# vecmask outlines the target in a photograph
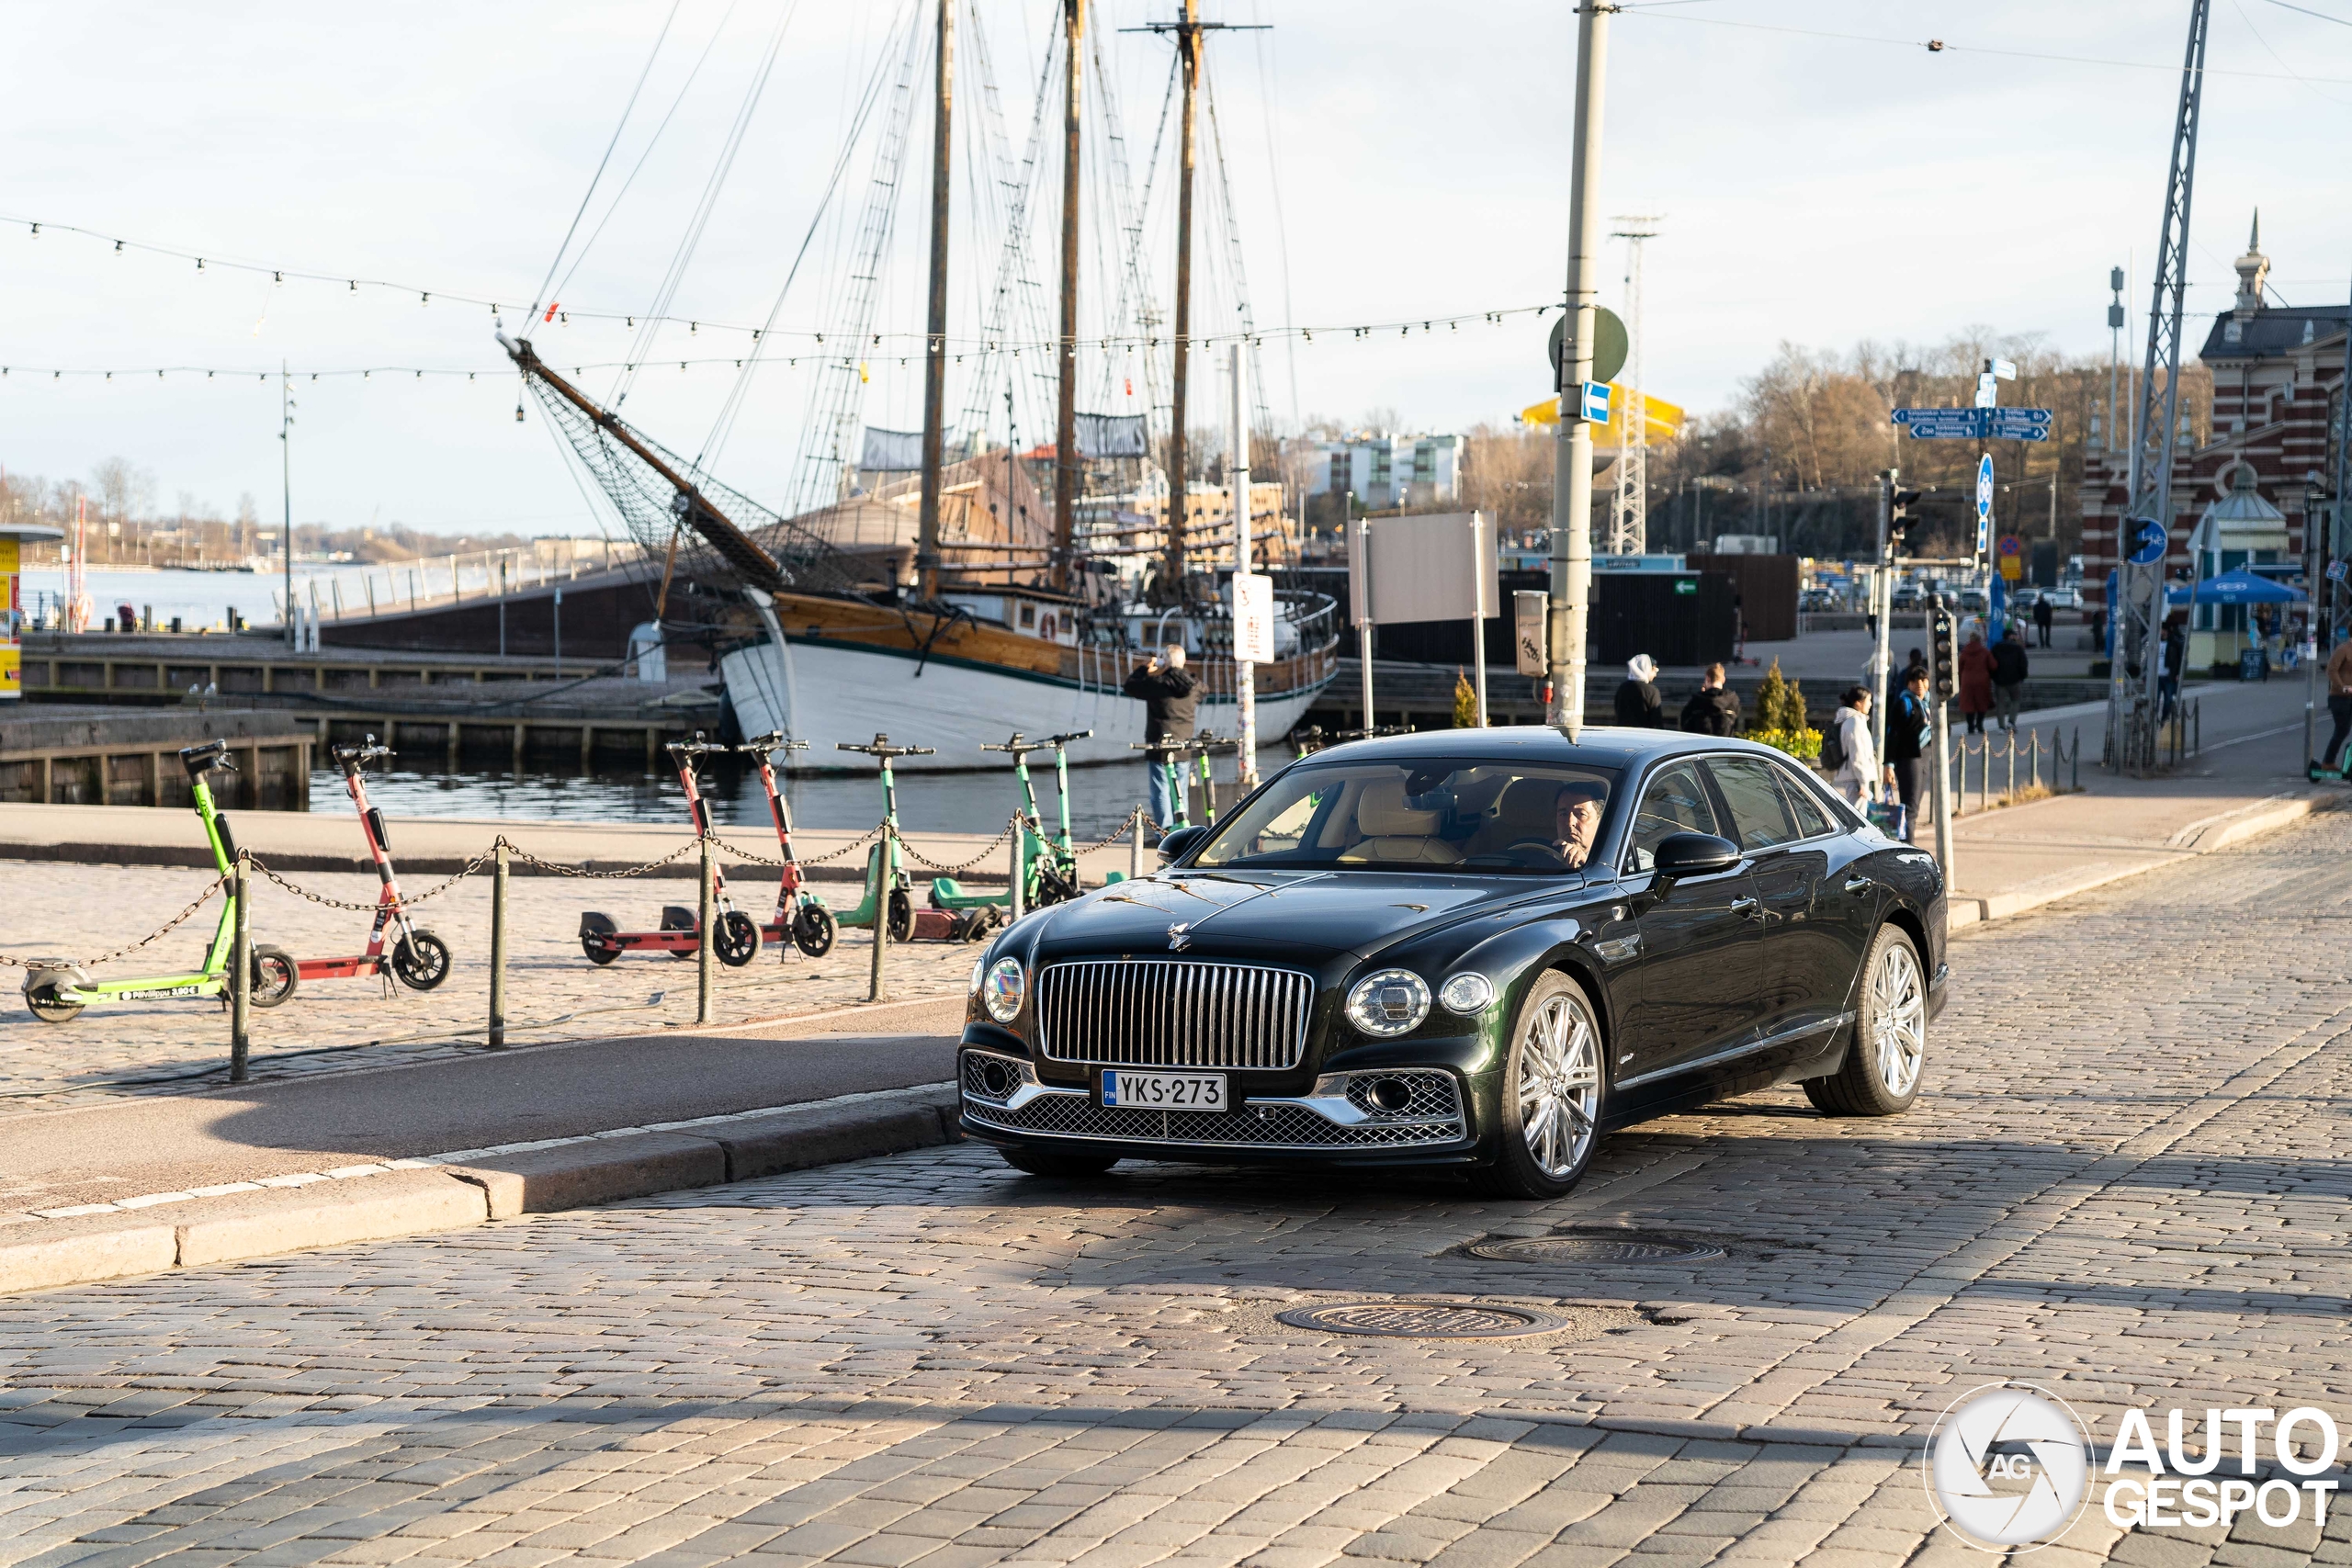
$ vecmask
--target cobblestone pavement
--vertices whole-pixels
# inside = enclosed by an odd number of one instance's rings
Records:
[[[2352,818],[2332,816],[1961,938],[1920,1108],[1893,1122],[1827,1122],[1780,1091],[1617,1134],[1578,1191],[1551,1205],[1480,1201],[1442,1178],[1339,1180],[1148,1166],[1074,1185],[1023,1178],[968,1145],[406,1242],[317,1253],[0,1303],[0,1561],[40,1563],[836,1562],[871,1565],[1444,1563],[1449,1568],[1744,1562],[1831,1567],[1984,1560],[1938,1527],[1920,1479],[1918,1438],[1957,1396],[2004,1377],[2049,1387],[2109,1441],[2123,1413],[2314,1405],[2351,1427],[2346,922],[2352,919]],[[2352,1518],[2124,1532],[2094,1503],[2040,1564],[2352,1562]],[[1576,1304],[1570,1326],[1549,1337],[1453,1342],[1337,1337],[1283,1326],[1274,1311],[1351,1292]],[[1726,1257],[1680,1267],[1484,1262],[1463,1244],[1581,1226],[1711,1240]]]
[[[600,880],[515,875],[510,878],[508,1010],[511,1039],[517,1046],[692,1024],[697,976],[693,962],[628,954],[601,970],[585,960],[576,936],[581,911],[600,908],[631,930],[656,927],[663,904],[694,904],[695,883],[673,878]],[[418,919],[451,945],[452,975],[427,994],[371,978],[307,981],[285,1005],[251,1015],[256,1077],[447,1056],[480,1048],[487,1008],[491,885],[484,872],[419,908]],[[0,968],[0,1113],[142,1093],[190,1092],[223,1082],[229,1039],[228,1013],[218,1000],[163,999],[90,1009],[62,1026],[36,1020],[20,1001],[21,972]],[[15,958],[95,955],[143,935],[184,908],[210,879],[190,869],[0,862],[0,953]],[[716,1011],[721,1024],[806,1012],[865,1000],[872,947],[866,931],[844,931],[822,960],[770,943],[741,971],[719,966]],[[372,916],[311,904],[268,881],[256,879],[252,933],[305,957],[328,957],[362,952]],[[901,998],[950,994],[965,984],[975,952],[958,944],[894,945],[888,957],[890,995]],[[200,965],[220,915],[217,899],[152,946],[91,973],[100,979],[182,972]],[[342,902],[365,902],[379,891],[373,875],[304,872],[288,880]],[[763,919],[774,910],[774,882],[736,882],[739,907]],[[825,893],[837,909],[854,904],[845,887]],[[440,878],[414,879],[406,891],[422,894]]]

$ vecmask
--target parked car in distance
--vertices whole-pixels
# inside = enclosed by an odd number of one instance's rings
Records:
[[[2083,606],[2082,593],[2078,587],[2067,586],[2041,590],[2041,597],[2052,604],[2053,611],[2079,611]]]
[[[1919,609],[1924,596],[1917,584],[1905,582],[1896,585],[1892,593],[1891,600],[1893,608],[1899,611]]]
[[[975,965],[957,1063],[962,1129],[1021,1170],[1050,1178],[1098,1176],[1124,1159],[1463,1168],[1486,1191],[1522,1199],[1555,1198],[1574,1186],[1611,1128],[1791,1080],[1826,1115],[1894,1115],[1914,1103],[1928,1032],[1946,995],[1944,886],[1933,858],[1878,831],[1781,753],[1740,740],[1645,730],[1525,727],[1390,737],[1332,747],[1290,764],[1214,826],[1175,829],[1161,842],[1162,869],[1029,914],[999,934]]]

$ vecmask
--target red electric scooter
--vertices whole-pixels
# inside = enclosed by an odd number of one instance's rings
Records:
[[[360,746],[334,745],[329,750],[341,768],[380,883],[379,897],[365,953],[346,957],[297,960],[300,980],[354,977],[390,974],[413,989],[424,992],[436,987],[450,972],[451,957],[447,944],[434,933],[417,926],[406,908],[396,881],[383,814],[367,801],[363,773],[366,763],[395,755],[370,734]]]
[[[825,956],[834,944],[837,927],[832,912],[819,895],[808,887],[790,841],[791,824],[789,807],[778,784],[773,758],[778,753],[808,749],[808,742],[786,739],[779,730],[743,742],[736,750],[754,761],[766,794],[784,863],[775,918],[761,929],[763,939],[782,946],[788,942],[810,957]]]
[[[600,912],[582,912],[578,934],[585,955],[597,965],[609,964],[625,952],[665,953],[681,960],[695,957],[700,945],[696,911],[681,906],[665,906],[658,931],[623,933],[610,917]],[[714,956],[731,968],[746,965],[757,955],[762,941],[761,927],[751,916],[735,908],[721,873],[713,865],[714,906],[718,917],[713,938]],[[726,751],[731,748],[705,741],[700,731],[689,741],[665,744],[679,772],[690,818],[698,835],[709,833],[709,810],[695,775],[695,759],[703,755]]]

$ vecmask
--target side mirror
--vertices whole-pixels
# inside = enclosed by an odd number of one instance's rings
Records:
[[[1694,832],[1673,833],[1660,842],[1654,853],[1654,869],[1659,879],[1668,880],[1711,875],[1736,868],[1742,857],[1737,846],[1724,838]]]
[[[1197,845],[1209,830],[1205,825],[1193,825],[1173,829],[1164,835],[1158,847],[1158,853],[1162,864],[1171,863]]]

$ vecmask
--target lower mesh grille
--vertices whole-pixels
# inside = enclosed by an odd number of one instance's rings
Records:
[[[1411,1107],[1398,1116],[1347,1126],[1336,1124],[1305,1106],[1270,1103],[1219,1114],[1102,1106],[1090,1095],[1054,1093],[1037,1097],[1015,1111],[990,1100],[978,1080],[979,1071],[967,1053],[964,1080],[964,1111],[973,1122],[1007,1131],[1125,1142],[1169,1143],[1209,1146],[1295,1149],[1432,1146],[1461,1141],[1466,1136],[1456,1081],[1451,1074],[1437,1071],[1397,1073],[1415,1089]]]

